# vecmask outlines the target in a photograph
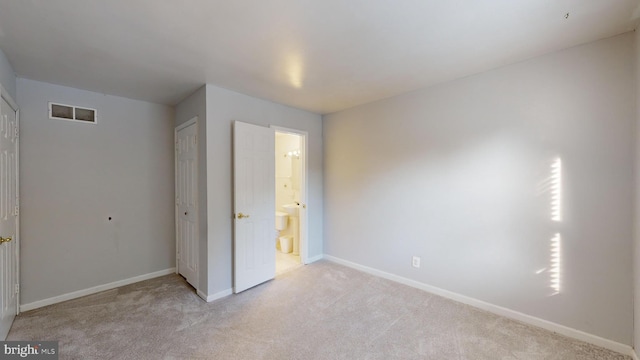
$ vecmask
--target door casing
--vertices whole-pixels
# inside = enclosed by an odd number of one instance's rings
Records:
[[[282,133],[286,133],[300,136],[300,145],[302,153],[300,157],[301,163],[301,177],[300,182],[301,186],[300,193],[300,205],[298,217],[299,219],[299,235],[300,259],[302,264],[308,264],[309,260],[308,241],[308,182],[307,183],[308,175],[307,167],[308,159],[308,132],[300,130],[272,125],[269,127],[272,128],[277,132]]]

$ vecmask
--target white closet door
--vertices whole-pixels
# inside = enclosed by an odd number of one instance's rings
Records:
[[[198,288],[198,264],[199,258],[198,243],[199,239],[198,222],[198,190],[197,121],[191,121],[189,125],[178,129],[176,133],[176,222],[177,270],[193,287]]]
[[[18,128],[17,107],[10,105],[8,101],[2,98],[0,104],[0,293],[0,340],[5,340],[18,310],[18,256],[19,252],[18,239],[18,216],[19,212],[18,205]]]

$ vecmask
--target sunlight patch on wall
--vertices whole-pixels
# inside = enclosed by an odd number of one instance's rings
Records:
[[[551,185],[550,189],[551,195],[551,220],[559,222],[562,220],[562,163],[560,158],[556,158],[551,165]]]
[[[560,233],[556,233],[551,239],[550,243],[551,253],[550,265],[551,265],[550,271],[551,279],[551,288],[555,291],[554,295],[559,293],[561,288],[561,237]]]
[[[545,167],[546,178],[537,185],[537,192],[539,196],[546,195],[544,200],[548,201],[547,206],[547,215],[549,220],[550,236],[546,241],[549,247],[548,263],[543,267],[535,271],[536,275],[544,274],[549,276],[548,285],[551,290],[550,296],[557,295],[561,293],[562,275],[562,255],[561,251],[562,241],[563,201],[562,176],[563,174],[562,161],[560,157],[553,157],[550,162],[546,162]]]
[[[551,220],[559,224],[562,220],[562,162],[559,157],[554,159],[551,165],[550,190]],[[562,259],[561,255],[561,243],[562,239],[559,231],[550,239],[550,286],[554,292],[553,295],[559,294],[561,289],[561,263]]]

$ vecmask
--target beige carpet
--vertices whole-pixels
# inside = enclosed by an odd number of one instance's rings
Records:
[[[409,287],[378,278],[325,261],[321,261],[281,274],[274,280],[239,294],[210,303],[203,302],[179,276],[172,275],[150,280],[21,314],[16,320],[7,340],[60,340],[60,359],[472,359],[476,360],[489,359],[630,359],[624,356],[488,313]]]

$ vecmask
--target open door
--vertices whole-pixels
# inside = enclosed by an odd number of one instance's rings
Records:
[[[14,319],[18,312],[18,304],[19,288],[18,284],[19,254],[19,235],[18,218],[19,214],[18,179],[18,140],[19,136],[17,106],[5,92],[4,88],[0,87],[0,340],[5,340]]]
[[[240,292],[274,278],[275,274],[275,135],[274,129],[244,123],[236,121],[234,125],[234,293]]]

